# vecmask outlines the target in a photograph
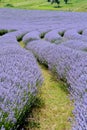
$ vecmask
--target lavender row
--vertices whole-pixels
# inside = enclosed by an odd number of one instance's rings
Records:
[[[87,44],[86,43],[87,39],[86,35],[87,37],[87,30],[85,29],[83,30],[79,29],[75,30],[77,29],[67,29],[67,30],[63,28],[62,30],[62,28],[60,29],[52,30],[45,34],[47,35],[44,36],[44,40],[46,40],[53,43],[58,44],[56,45],[63,44],[65,46],[69,47],[70,48],[78,50],[87,51]]]
[[[29,108],[31,104],[33,101],[32,97],[33,97],[37,94],[38,88],[38,86],[40,86],[42,82],[42,78],[41,73],[38,67],[35,59],[32,53],[25,50],[16,45],[11,45],[1,44],[0,47],[1,48],[0,51],[0,129],[3,130],[9,130],[16,129],[19,125],[18,123],[21,121],[22,117],[26,111],[27,107]]]
[[[41,29],[33,31],[31,31],[25,34],[22,40],[25,44],[34,40],[39,40],[44,39],[42,40],[48,41],[52,43],[54,43],[58,45],[60,44],[64,44],[63,45],[68,47],[71,48],[78,50],[87,51],[87,47],[86,40],[87,40],[86,35],[86,28],[82,33],[82,30],[80,29],[75,30],[77,29],[67,29],[67,30],[63,28],[60,29],[50,30],[42,29],[41,31]]]
[[[87,43],[83,41],[79,40],[69,40],[62,42],[62,46],[63,45],[67,47],[77,50],[87,51]],[[57,44],[58,44],[58,43],[57,42]]]
[[[0,38],[0,42],[5,43],[3,42],[7,43],[11,43],[14,44],[14,43],[18,44],[17,40],[21,40],[26,44],[31,41],[35,40],[39,40],[41,39],[51,42],[56,43],[57,45],[62,43],[65,46],[75,49],[80,50],[87,51],[87,47],[86,43],[87,37],[86,39],[87,32],[86,34],[87,30],[87,29],[81,29],[79,28],[75,29],[61,28],[57,29],[53,30],[55,29],[52,30],[48,28],[40,28],[42,29],[34,30],[31,29],[27,31],[28,30],[24,29],[18,31],[14,29],[11,30],[1,29],[1,31],[8,32],[8,33],[4,35]]]
[[[16,42],[22,40],[22,37],[28,33],[30,31],[25,30],[21,29],[23,30],[17,30],[11,29],[13,30],[6,30],[8,32],[4,34],[0,37],[0,44],[2,42],[3,43],[4,42],[13,44],[14,43],[18,44],[18,42]],[[0,32],[5,30],[5,29],[3,30],[4,29],[0,30]]]
[[[67,82],[69,88],[68,88],[75,101],[75,110],[76,124],[73,128],[73,130],[86,130],[87,126],[87,116],[86,118],[87,112],[87,103],[86,98],[87,96],[83,96],[87,94],[87,55],[86,53],[81,51],[77,51],[73,49],[66,47],[62,45],[58,45],[52,44],[49,42],[48,42],[41,40],[36,40],[38,41],[34,41],[27,44],[26,49],[32,50],[32,51],[35,55],[38,60],[43,63],[47,65],[48,65],[49,69],[50,69],[54,72],[55,72],[58,77],[59,78]],[[85,106],[84,107],[84,108],[81,107]]]
[[[70,75],[72,73],[71,70],[73,70],[76,68],[75,72],[77,69],[78,73],[75,73],[79,75],[80,75],[82,74],[80,73],[85,74],[86,69],[85,68],[87,54],[83,52],[74,50],[75,49],[71,49],[62,45],[56,46],[58,45],[50,44],[51,43],[46,41],[40,40],[36,40],[38,41],[29,42],[31,43],[27,44],[26,48],[28,49],[32,49],[33,53],[37,56],[38,56],[38,58],[41,62],[46,63],[49,67],[50,69],[55,68],[57,73],[58,73],[58,74],[61,79],[65,78],[64,79],[70,76],[71,77],[68,73],[69,71]],[[77,79],[77,75],[76,75],[76,79],[75,80]],[[73,68],[73,66],[75,66],[74,69]],[[81,89],[81,93],[83,92]],[[82,68],[80,67],[81,65],[82,67]],[[77,68],[78,66],[79,70]],[[81,68],[82,70],[79,69]],[[85,70],[82,69],[84,68]],[[84,86],[86,87],[85,84]],[[85,73],[82,73],[83,72]],[[78,88],[79,90],[79,87]]]
[[[1,7],[0,12],[0,28],[3,27],[8,29],[8,28],[12,29],[13,28],[18,30],[21,29],[30,30],[31,28],[35,30],[35,29],[46,28],[52,29],[63,28],[63,27],[67,29],[68,28],[74,28],[72,27],[76,28],[79,27],[83,29],[86,28],[87,28],[87,23],[86,18],[87,20],[87,14],[85,13],[68,12],[64,12],[50,11],[28,10],[24,10],[8,9],[4,8],[3,10]]]

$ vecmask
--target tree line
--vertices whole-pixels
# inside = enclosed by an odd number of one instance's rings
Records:
[[[47,1],[52,3],[50,4],[57,3],[59,5],[60,4],[60,0],[49,0]],[[65,4],[67,4],[68,0],[64,0]]]

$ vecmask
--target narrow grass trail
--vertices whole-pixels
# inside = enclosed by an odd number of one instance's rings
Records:
[[[73,107],[72,103],[69,98],[68,95],[68,93],[66,89],[66,85],[60,81],[57,81],[50,71],[45,67],[42,65],[40,65],[41,70],[44,78],[44,82],[41,89],[41,95],[40,93],[41,100],[42,98],[44,102],[44,106],[40,108],[37,108],[33,109],[33,117],[34,121],[38,122],[40,125],[40,127],[39,128],[35,127],[30,128],[30,130],[71,130],[71,125],[72,123],[70,121],[70,117],[74,116],[72,114]],[[27,128],[28,129],[29,129],[28,125]]]
[[[55,75],[52,74],[48,69],[48,68],[41,64],[39,64],[39,66],[41,70],[44,80],[43,84],[40,90],[39,96],[41,101],[39,102],[42,104],[41,107],[33,107],[32,112],[27,119],[27,123],[25,125],[26,130],[71,130],[72,124],[73,115],[72,112],[74,108],[73,109],[73,104],[71,100],[70,99],[69,94],[67,90],[67,85],[63,82],[59,80],[56,79]],[[20,46],[24,48],[24,44],[23,42],[19,42]]]

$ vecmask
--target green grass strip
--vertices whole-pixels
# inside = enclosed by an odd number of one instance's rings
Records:
[[[27,121],[27,126],[25,126],[26,130],[30,129],[31,130],[71,130],[73,118],[72,109],[73,111],[73,104],[70,100],[69,97],[68,93],[69,94],[66,88],[67,88],[66,84],[62,83],[64,82],[58,81],[56,80],[55,76],[53,76],[51,72],[45,67],[42,65],[40,65],[41,70],[44,77],[44,82],[42,87],[41,88],[40,92],[41,92],[39,96],[41,99],[43,101],[39,102],[41,105],[41,102],[42,102],[42,105],[44,100],[44,105],[41,106],[43,107],[37,107],[33,108],[32,114],[30,114],[34,116],[32,116],[32,119],[30,115],[29,114],[28,123]]]
[[[40,118],[41,130],[70,130],[71,126],[71,123],[69,121],[69,117],[73,116],[72,115],[72,108],[73,110],[72,104],[68,96],[68,93],[66,89],[62,89],[67,87],[66,86],[66,85],[60,81],[55,80],[55,78],[51,73],[50,71],[45,68],[46,67],[41,66],[41,68],[44,78],[45,78],[44,83],[42,87],[42,93],[41,95],[45,102],[45,108],[42,108],[41,112],[38,114],[40,114]]]
[[[73,122],[73,116],[72,112],[74,108],[73,106],[73,102],[70,100],[70,96],[67,90],[67,85],[63,82],[59,80],[56,79],[55,75],[54,75],[43,65],[39,64],[40,68],[42,72],[42,74],[44,78],[44,82],[40,90],[40,92],[38,96],[40,98],[36,98],[39,99],[35,102],[36,104],[34,105],[32,110],[28,117],[27,116],[26,123],[25,122],[24,126],[26,129],[27,130],[60,130],[71,130],[71,129]],[[20,46],[23,47],[24,47],[24,43],[22,42],[20,42]]]
[[[10,8],[8,7],[15,8],[28,9],[32,9],[36,10],[34,9],[41,10],[52,10],[67,11],[74,11],[79,12],[77,11],[81,12],[84,11],[82,12],[87,12],[87,0],[68,0],[68,3],[66,4],[65,5],[64,0],[60,0],[60,4],[59,8],[58,5],[56,3],[52,4],[50,3],[52,2],[47,2],[47,0],[0,0],[0,7],[6,7]]]

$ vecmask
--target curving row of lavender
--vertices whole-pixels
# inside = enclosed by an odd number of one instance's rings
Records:
[[[82,29],[84,30],[79,29],[75,30],[77,29],[63,29],[65,28],[61,29],[63,28],[59,29],[47,30],[42,29],[44,30],[39,30],[31,31],[25,34],[22,41],[26,44],[31,41],[35,40],[39,40],[42,39],[46,41],[48,41],[52,43],[57,44],[57,45],[62,44],[67,47],[78,50],[87,51],[87,43],[86,45],[87,39],[87,33],[86,35],[87,29]]]
[[[38,60],[42,63],[46,64],[49,68],[51,70],[61,79],[67,82],[69,90],[74,100],[75,107],[74,112],[75,118],[75,122],[72,128],[74,130],[87,130],[87,52],[86,54],[87,48],[87,13],[63,12],[52,11],[30,10],[0,9],[0,67],[0,94],[0,130],[9,130],[13,129],[14,124],[17,124],[17,119],[19,120],[21,114],[24,110],[26,105],[25,105],[29,98],[28,96],[30,93],[35,94],[37,89],[37,85],[41,83],[42,79],[41,74],[36,63],[35,59],[30,51],[28,52],[23,49],[19,47],[18,41],[23,41],[26,45],[26,49],[31,50],[35,55]]]
[[[15,33],[11,32],[13,33],[8,33],[0,37],[0,130],[16,130],[19,126],[23,117],[28,109],[30,109],[31,105],[34,101],[34,96],[36,95],[38,91],[38,87],[41,86],[42,80],[42,76],[35,59],[32,53],[26,50],[21,48],[18,43],[16,39],[18,37],[22,35],[24,33],[16,32]],[[15,36],[17,35],[17,37]]]
[[[74,127],[73,126],[73,130],[86,130],[87,126],[87,99],[86,101],[87,93],[87,55],[86,53],[81,51],[77,51],[73,49],[66,47],[63,45],[62,44],[60,45],[51,44],[50,42],[39,40],[35,41],[33,41],[27,44],[26,49],[32,50],[32,51],[35,55],[38,60],[42,63],[46,64],[49,68],[50,69],[54,72],[55,72],[58,77],[59,78],[67,82],[68,86],[69,86],[69,90],[75,101],[75,108],[74,112],[76,119],[76,123]]]

